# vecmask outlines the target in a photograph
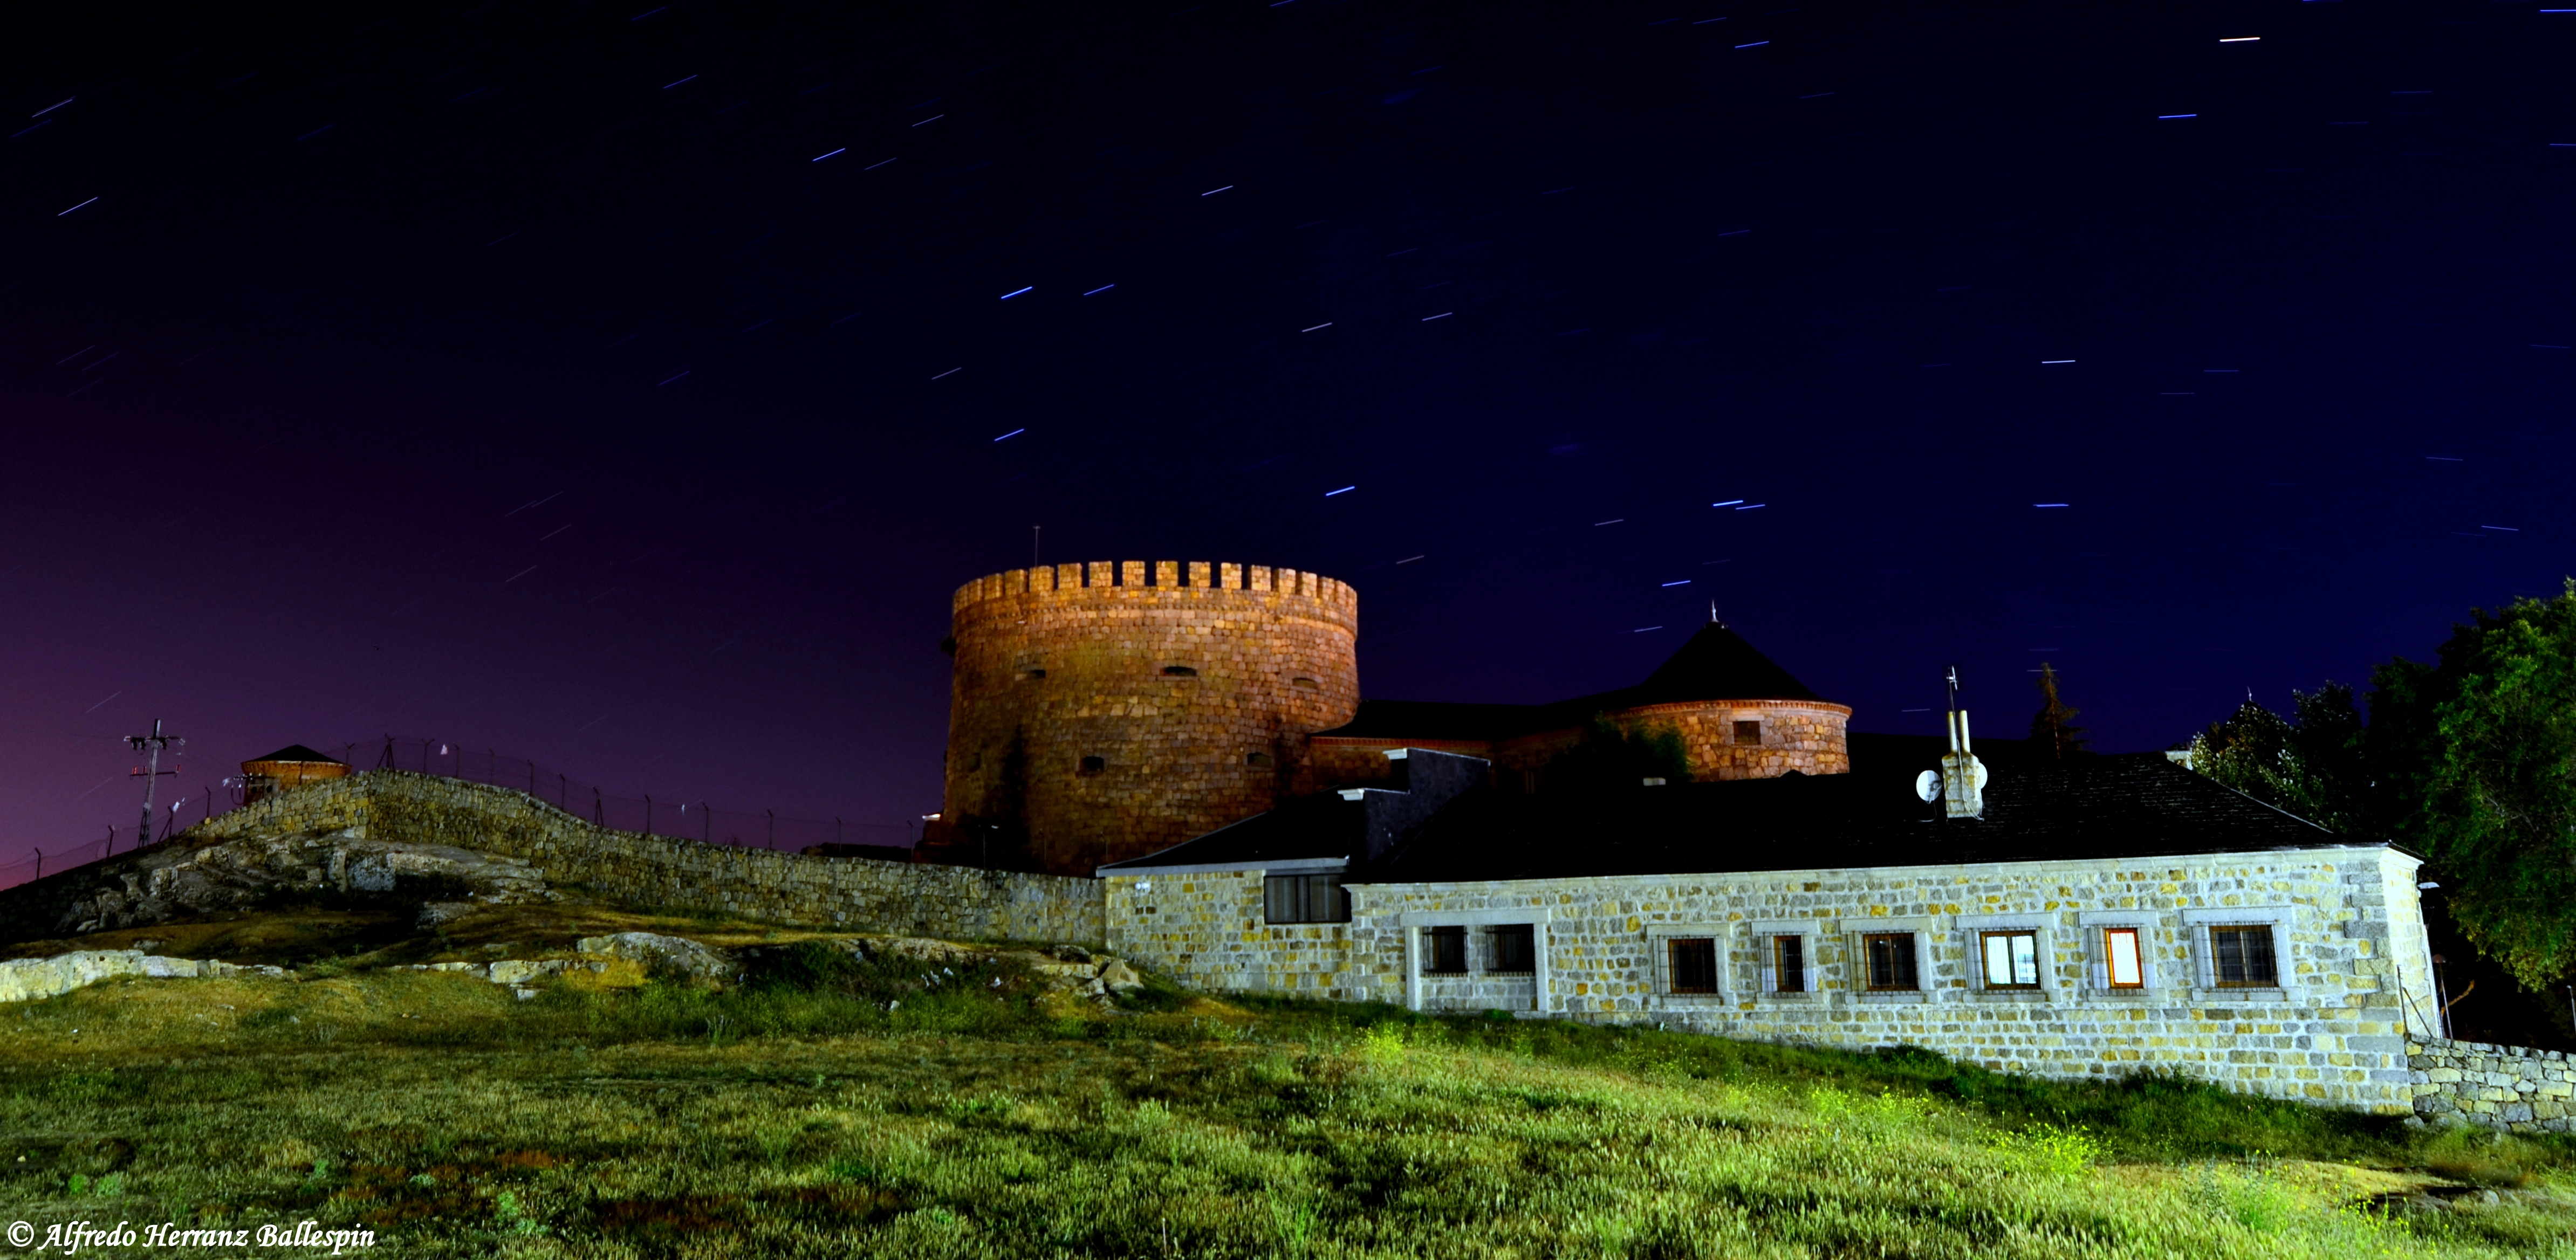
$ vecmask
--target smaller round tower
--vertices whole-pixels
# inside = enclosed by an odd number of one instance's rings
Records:
[[[1311,733],[1348,722],[1357,709],[1356,594],[1348,585],[1304,571],[1235,564],[1125,561],[1012,570],[959,587],[951,604],[955,663],[942,821],[955,844],[996,836],[1050,871],[1084,875],[1100,864],[1140,856],[1262,812],[1290,794]]]

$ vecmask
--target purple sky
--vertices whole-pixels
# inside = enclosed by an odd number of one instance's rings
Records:
[[[739,5],[357,7],[320,19],[126,19],[72,6],[11,39],[0,210],[0,407],[0,862],[133,823],[125,736],[161,717],[188,740],[186,795],[273,747],[426,735],[523,754],[622,791],[890,823],[937,807],[949,589],[1027,560],[1035,523],[1048,560],[1226,560],[1317,569],[1360,590],[1363,687],[1383,698],[1545,700],[1637,681],[1709,607],[1870,730],[1931,730],[1944,665],[1962,665],[1982,733],[2019,734],[2046,658],[2103,749],[2162,748],[2234,706],[2430,650],[2471,605],[2554,591],[2567,570],[2576,167],[2576,18],[2505,4],[1931,8],[1300,4],[746,13]]]

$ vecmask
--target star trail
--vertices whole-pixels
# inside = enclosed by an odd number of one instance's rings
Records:
[[[76,6],[25,16],[9,47],[1,381],[14,439],[0,571],[7,658],[0,858],[131,822],[122,737],[163,717],[192,739],[172,795],[201,799],[246,755],[420,735],[539,757],[623,791],[885,823],[937,807],[950,590],[971,577],[1026,565],[1226,557],[1325,573],[1360,591],[1362,683],[1373,698],[1532,701],[1625,686],[1716,612],[1870,730],[1935,731],[1942,668],[1958,662],[1981,728],[2015,733],[2036,703],[2022,661],[2043,640],[2101,749],[2163,748],[2234,705],[2429,650],[2468,607],[2556,591],[2568,554],[2576,170],[2576,22],[2524,5],[2064,8],[1406,5],[1240,2],[1171,10],[748,11],[739,6],[346,7],[319,18],[174,16],[145,31]]]

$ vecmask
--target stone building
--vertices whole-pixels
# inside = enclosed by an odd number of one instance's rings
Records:
[[[1042,567],[994,574],[959,587],[952,598],[952,703],[942,812],[924,832],[924,857],[935,860],[1026,865],[1069,875],[1160,849],[1314,791],[1386,779],[1389,750],[1420,747],[1484,757],[1526,788],[1600,716],[1628,728],[1665,727],[1679,735],[1695,779],[1842,773],[1849,707],[1825,700],[1714,620],[1640,685],[1540,706],[1362,700],[1356,660],[1358,595],[1345,583],[1292,569],[1232,564],[1124,561]]]
[[[2413,856],[2385,843],[2348,839],[2243,796],[2152,753],[2065,761],[2008,756],[1989,768],[1967,748],[1964,715],[1953,715],[1958,739],[1848,736],[1846,772],[1562,792],[1516,790],[1482,759],[1414,747],[1386,752],[1405,772],[1389,785],[1312,796],[1146,857],[1103,866],[1109,947],[1207,989],[1391,1002],[1411,1008],[1642,1023],[1762,1040],[1862,1048],[1910,1043],[1997,1069],[2068,1078],[2162,1067],[2258,1093],[2404,1114],[2416,1101],[2408,1041],[2432,1037],[2433,989]]]

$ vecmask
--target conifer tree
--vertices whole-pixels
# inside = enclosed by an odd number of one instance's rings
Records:
[[[2043,662],[2037,685],[2045,700],[2031,722],[2030,741],[2050,752],[2053,759],[2064,760],[2072,754],[2085,752],[2088,742],[2081,728],[2071,722],[2081,711],[2064,703],[2059,693],[2057,679],[2050,664]]]

